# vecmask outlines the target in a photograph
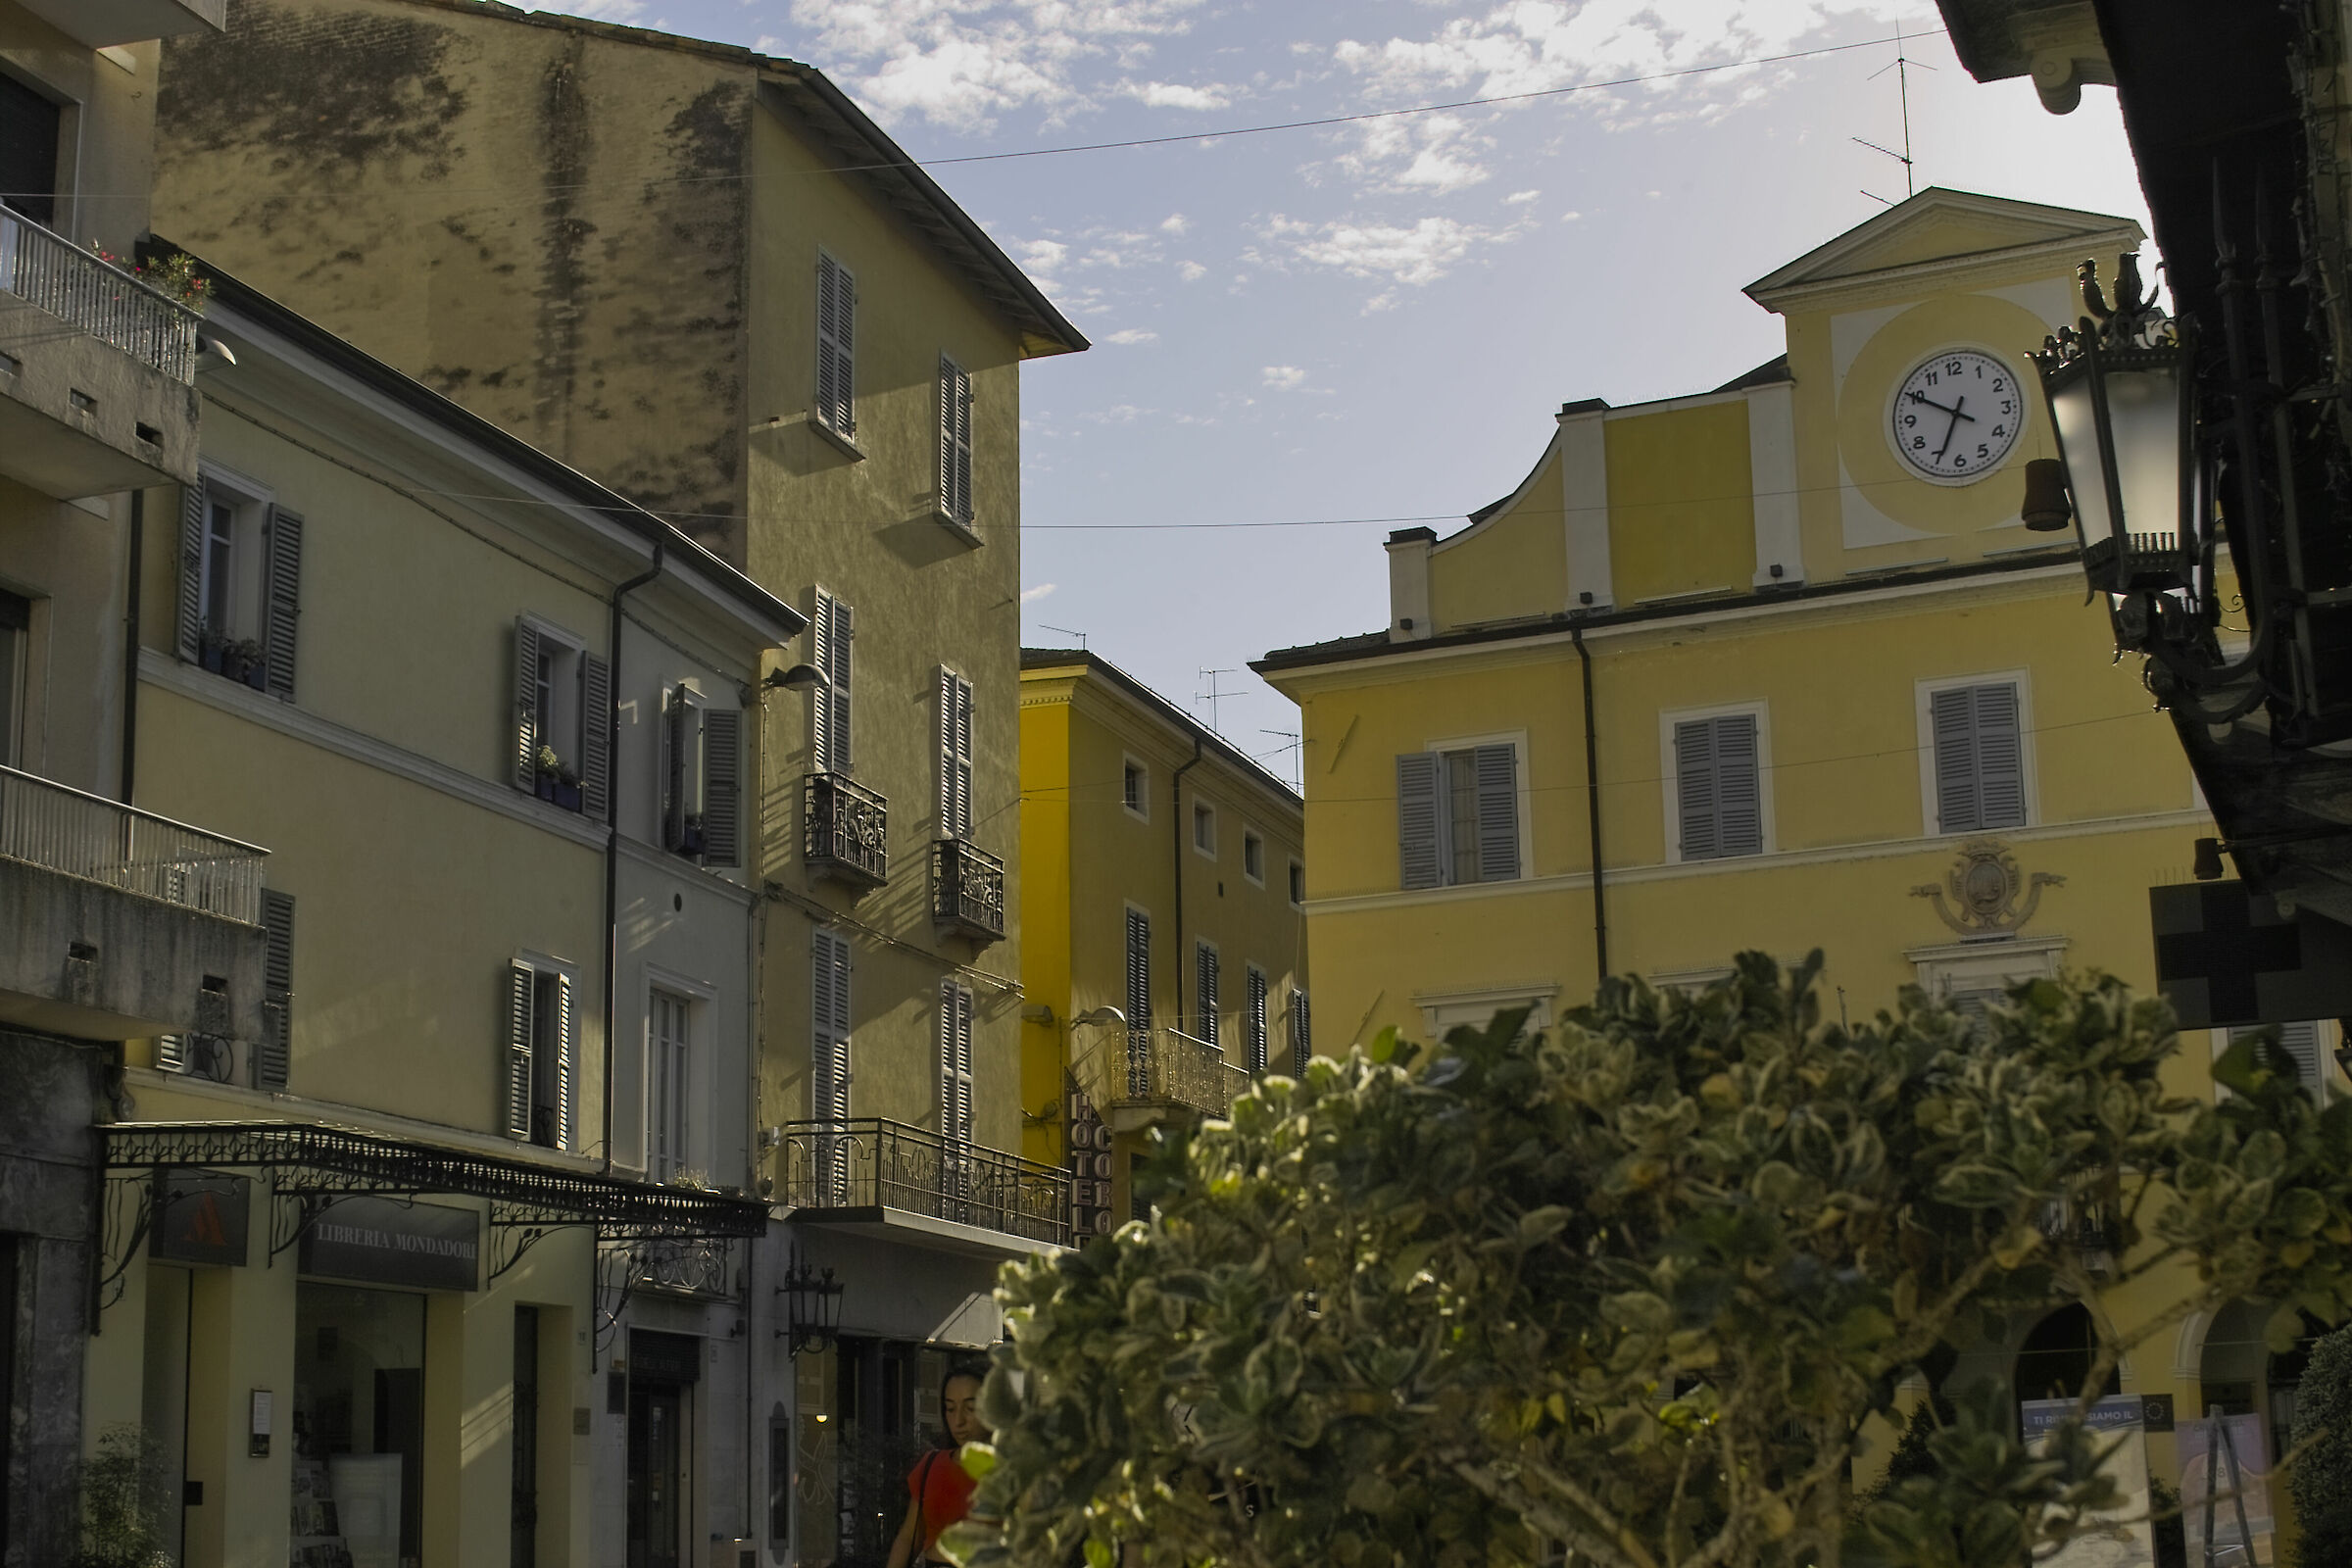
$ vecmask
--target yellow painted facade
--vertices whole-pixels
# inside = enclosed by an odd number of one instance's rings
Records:
[[[1077,1209],[1100,1234],[1131,1212],[1130,1165],[1151,1128],[1171,1117],[1216,1112],[1218,1101],[1258,1071],[1288,1072],[1312,1042],[1304,911],[1296,899],[1305,868],[1300,799],[1220,737],[1108,662],[1080,651],[1024,650],[1020,708],[1024,909],[1022,1071],[1023,1153],[1073,1170]],[[1200,1059],[1218,1070],[1152,1080],[1147,1066],[1153,1052],[1165,1062]],[[1203,1002],[1202,945],[1215,953],[1216,995]],[[1102,1008],[1116,1009],[1126,1023],[1078,1021]],[[1087,1127],[1089,1108],[1105,1133],[1082,1138],[1072,1126]],[[1215,1041],[1215,1062],[1190,1043]],[[1190,1103],[1158,1092],[1171,1088],[1197,1096]],[[1254,986],[1263,981],[1262,1039]]]
[[[2105,608],[2086,603],[2068,537],[2029,533],[2018,518],[2024,461],[2054,452],[2027,352],[2077,313],[2069,282],[2082,257],[2137,247],[2129,220],[1930,189],[1750,286],[1749,295],[1787,319],[1788,355],[1711,393],[1626,409],[1571,403],[1529,480],[1448,538],[1413,529],[1390,539],[1392,605],[1383,632],[1271,654],[1255,667],[1300,706],[1305,736],[1308,922],[1323,1008],[1322,1049],[1341,1052],[1390,1026],[1419,1038],[1524,1004],[1543,1022],[1590,998],[1602,972],[1685,985],[1724,973],[1734,952],[1758,948],[1788,962],[1825,949],[1824,1004],[1866,1017],[1912,984],[1961,1000],[2056,968],[2109,970],[2145,992],[2156,985],[2146,889],[2189,879],[2194,838],[2214,831],[2177,743],[2130,668],[2112,663]],[[2003,459],[1962,478],[1925,476],[1897,452],[1904,413],[1933,414],[1922,455],[1989,427],[1998,398],[1968,361],[1968,389],[1897,401],[1906,381],[1963,350],[1987,356],[2023,425]],[[1428,757],[1503,760],[1460,833],[1500,825],[1502,840],[1429,848],[1417,783]],[[2184,1410],[2240,1348],[2201,1323],[2132,1360],[2127,1392],[2173,1394]],[[1999,765],[2015,807],[1995,811],[1993,776],[1987,752],[1938,749],[1937,714],[1968,713],[1977,689],[2010,692],[2016,766]],[[1727,734],[1754,748],[1751,785],[1718,772],[1703,746]],[[2176,1069],[2181,1093],[2213,1093],[2193,1052]],[[2024,1323],[1982,1365],[2009,1376]],[[1440,787],[1435,811],[1469,810],[1465,786]],[[1972,916],[1965,880],[1973,871],[1988,902]],[[2331,1065],[2315,1092],[2343,1089]]]

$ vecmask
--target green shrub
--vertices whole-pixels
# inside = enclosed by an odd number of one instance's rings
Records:
[[[2352,1328],[2323,1336],[2313,1348],[2299,1388],[2289,1446],[2296,1455],[2288,1472],[2288,1488],[2301,1530],[2298,1557],[2304,1568],[2338,1568],[2352,1560]]]
[[[172,1568],[172,1559],[156,1513],[160,1461],[135,1425],[123,1424],[107,1429],[80,1467],[81,1545],[65,1568]]]

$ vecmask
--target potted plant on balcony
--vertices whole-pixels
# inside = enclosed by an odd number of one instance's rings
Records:
[[[552,745],[541,743],[535,757],[535,793],[540,799],[552,802],[556,800],[556,787],[564,765]]]
[[[224,667],[224,652],[228,639],[208,624],[200,625],[197,641],[198,662],[202,667],[211,672],[221,673]]]
[[[232,678],[240,680],[257,691],[266,689],[266,656],[263,644],[256,639],[238,639],[228,644],[223,652],[222,670]]]
[[[684,819],[679,852],[687,856],[701,856],[705,851],[705,816],[701,813],[688,813]]]
[[[577,812],[582,809],[583,796],[581,781],[575,772],[566,765],[558,768],[552,800],[562,808]]]

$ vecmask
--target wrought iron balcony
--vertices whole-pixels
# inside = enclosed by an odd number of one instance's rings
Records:
[[[814,1211],[896,1210],[1060,1247],[1070,1246],[1068,1174],[988,1147],[946,1139],[935,1133],[877,1117],[843,1120],[793,1122],[785,1127],[783,1200],[795,1207]]]
[[[835,772],[808,774],[805,784],[805,858],[812,873],[842,881],[861,890],[885,884],[888,875],[887,800]]]
[[[1124,1092],[1112,1101],[1115,1107],[1181,1107],[1214,1116],[1227,1115],[1235,1099],[1248,1091],[1251,1078],[1245,1068],[1227,1058],[1219,1047],[1170,1028],[1133,1029],[1128,1032]]]
[[[2084,1263],[2095,1272],[2111,1270],[2116,1238],[2107,1204],[2086,1197],[2055,1200],[2043,1207],[2039,1227],[2049,1242],[2082,1254]]]
[[[19,214],[0,209],[0,288],[184,384],[194,384],[198,317],[185,306]]]
[[[939,925],[985,943],[1000,940],[1004,936],[1004,862],[961,839],[945,839],[934,842],[933,866],[934,916]]]
[[[11,768],[0,767],[0,858],[14,859],[249,925],[259,925],[266,850],[210,833]]]

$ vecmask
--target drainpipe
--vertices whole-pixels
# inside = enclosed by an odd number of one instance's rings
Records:
[[[1176,768],[1171,780],[1174,905],[1176,1028],[1181,1028],[1184,1017],[1182,1010],[1184,988],[1182,936],[1183,930],[1185,853],[1185,814],[1182,810],[1181,782],[1184,774],[1202,760],[1203,750],[1200,737],[1195,735],[1192,759]]]
[[[1572,642],[1581,661],[1586,759],[1588,781],[1590,851],[1597,977],[1603,981],[1609,976],[1599,788],[1592,657],[1582,635],[1582,627],[1572,627]]]
[[[136,722],[144,506],[144,490],[131,491],[125,594],[122,714],[120,767],[120,801],[127,807],[133,803],[135,775]]]
[[[648,569],[618,584],[612,594],[609,650],[611,700],[606,716],[608,732],[607,844],[606,848],[604,991],[605,1030],[603,1063],[604,1168],[612,1171],[613,1135],[612,1080],[616,1020],[618,726],[617,713],[622,686],[622,601],[626,595],[658,578],[663,567],[666,543],[657,539]]]

